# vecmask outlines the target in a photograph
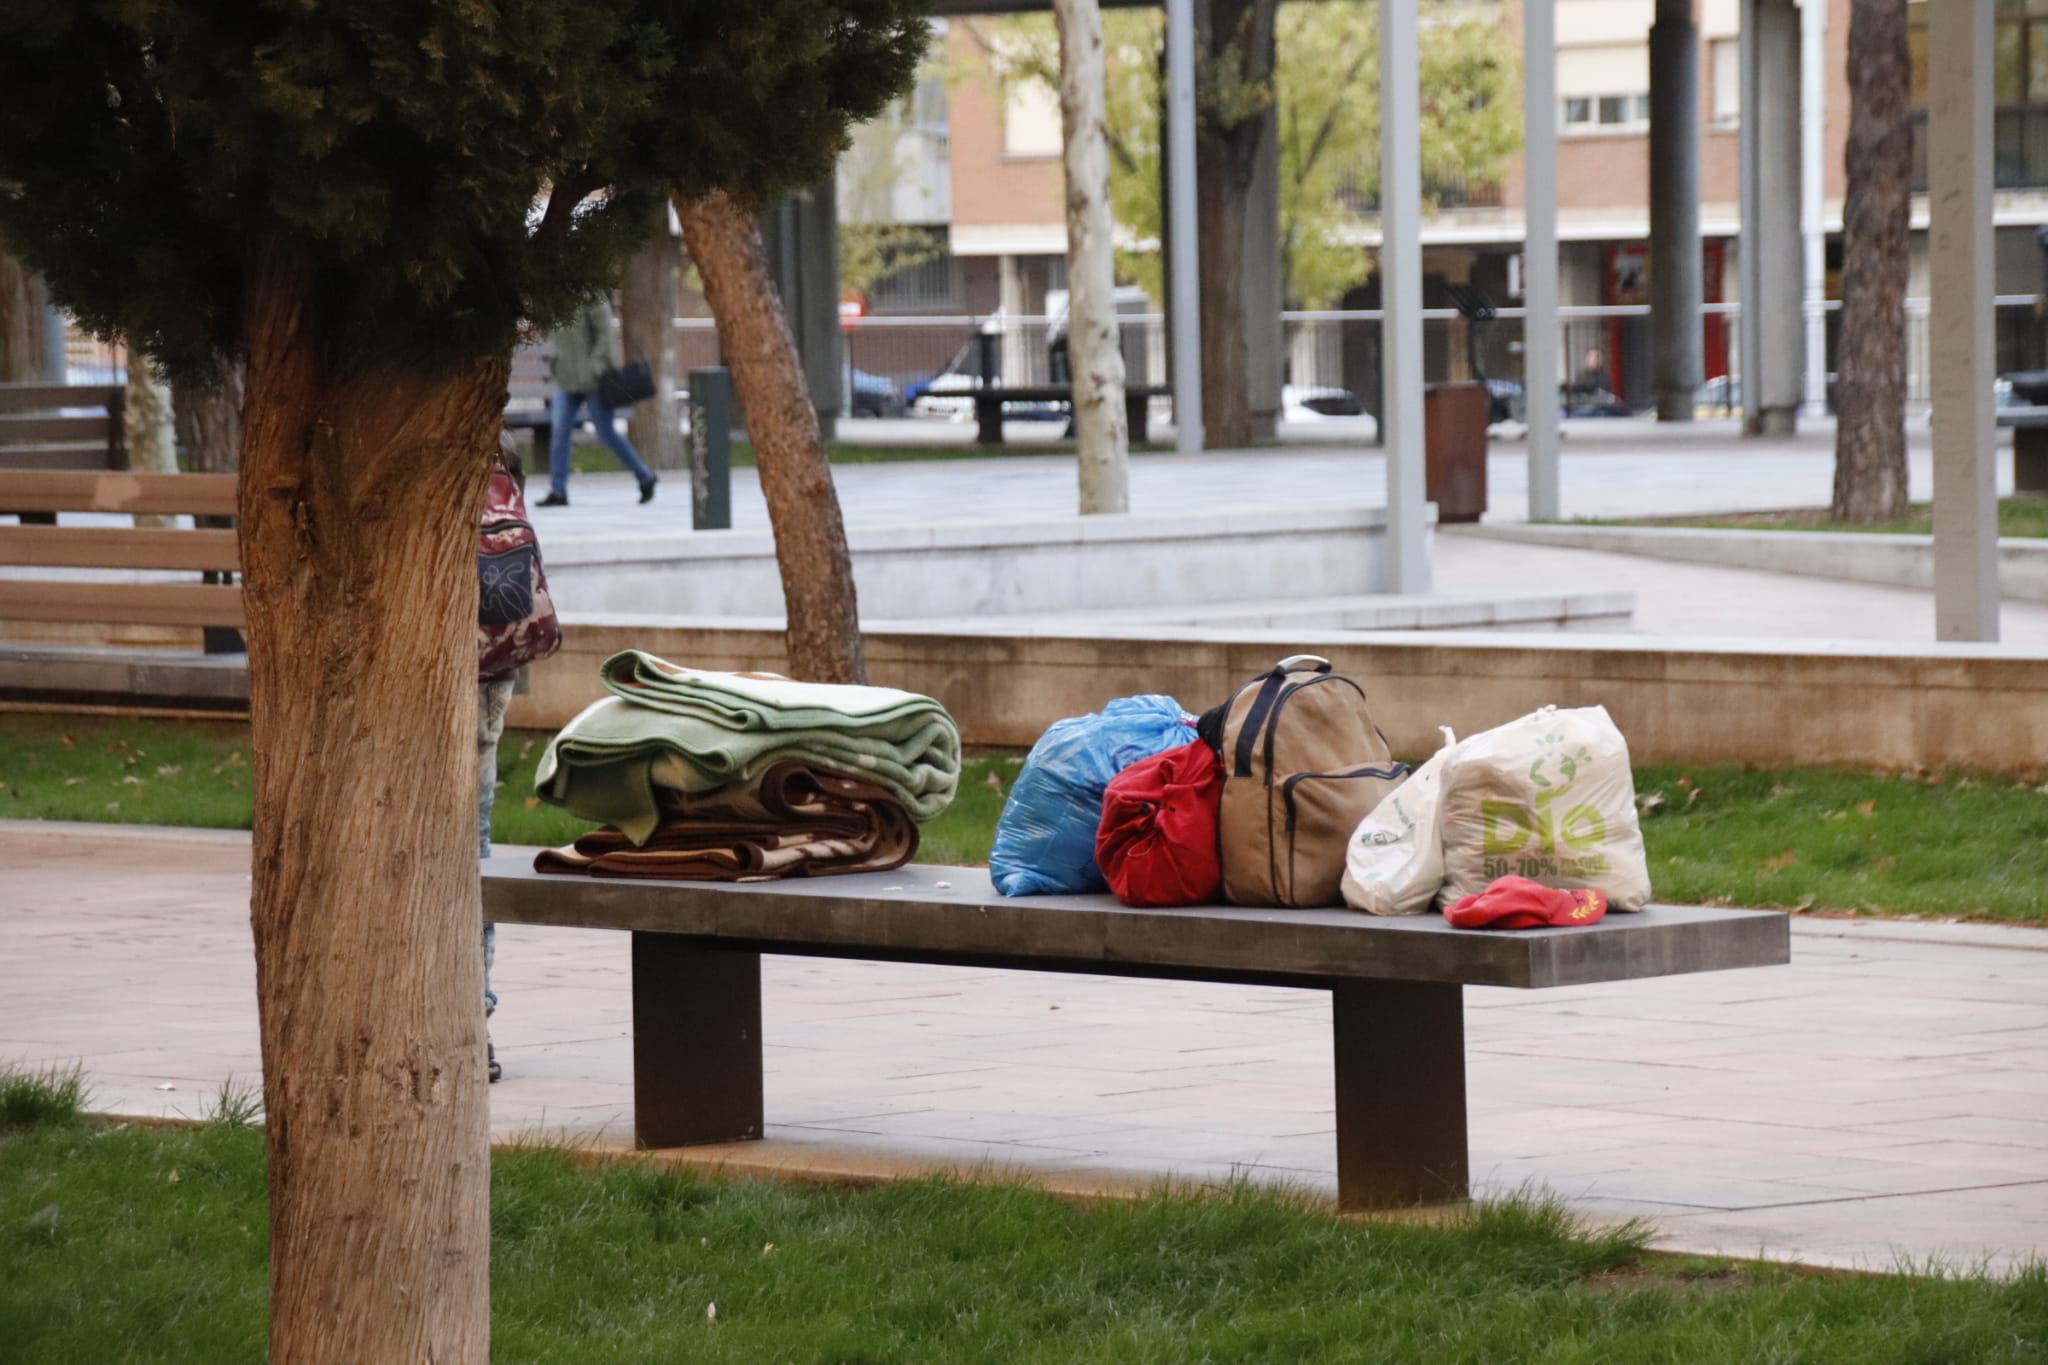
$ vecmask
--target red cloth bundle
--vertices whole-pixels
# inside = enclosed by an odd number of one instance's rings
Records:
[[[1455,901],[1444,909],[1444,917],[1454,928],[1509,929],[1586,926],[1600,921],[1607,911],[1606,895],[1595,889],[1553,889],[1521,876],[1502,876],[1479,892]]]
[[[1123,903],[1136,907],[1173,907],[1215,902],[1221,896],[1221,868],[1218,841],[1218,814],[1224,776],[1215,751],[1199,739],[1124,768],[1106,787],[1096,842],[1096,859],[1112,891]]]

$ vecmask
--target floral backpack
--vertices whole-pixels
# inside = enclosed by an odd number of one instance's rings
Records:
[[[481,521],[478,555],[479,586],[478,675],[481,680],[501,677],[555,653],[561,646],[560,628],[547,585],[534,529],[529,521],[514,453],[494,461]]]

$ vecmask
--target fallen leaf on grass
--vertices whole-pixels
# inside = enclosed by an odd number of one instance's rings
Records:
[[[156,770],[156,775],[161,778],[175,777],[181,773],[181,765],[160,765]]]
[[[1840,810],[1825,810],[1817,817],[1824,822],[1837,822],[1847,818],[1847,812]]]
[[[76,776],[65,779],[64,786],[69,787],[79,785],[87,780],[81,776]]]
[[[1816,900],[1816,896],[1812,893],[1808,893],[1800,898],[1790,909],[1794,913],[1804,912],[1812,908]]]
[[[1639,796],[1637,802],[1640,813],[1647,816],[1653,814],[1666,803],[1662,792],[1658,791]]]
[[[181,1183],[181,1177],[178,1170],[173,1169],[168,1172],[166,1179],[168,1184],[176,1184]]]
[[[1784,869],[1796,864],[1798,860],[1796,854],[1788,848],[1784,850],[1778,855],[1762,860],[1760,864],[1762,868],[1775,871]]]
[[[994,790],[999,796],[1004,790],[1004,785],[1000,777],[995,771],[991,770],[986,776],[982,785]]]
[[[542,802],[538,796],[530,796],[525,799],[524,805],[526,809],[535,809]]]
[[[1783,784],[1773,784],[1768,793],[1770,799],[1776,799],[1796,793],[1796,788]]]
[[[1693,784],[1689,774],[1681,774],[1676,781],[1676,785],[1682,789],[1686,789],[1691,788]]]
[[[1856,810],[1866,818],[1874,816],[1876,804],[1875,799],[1862,801],[1856,805]]]
[[[225,763],[229,766],[244,766],[245,760],[241,751],[237,750],[231,752]]]
[[[1888,872],[1894,870],[1899,863],[1895,856],[1887,855],[1873,861],[1869,869],[1874,872]]]
[[[76,747],[76,741],[71,735],[62,735],[59,742],[67,749],[72,749]]]
[[[1703,793],[1703,789],[1696,787],[1692,787],[1688,792],[1686,804],[1688,810],[1696,803]]]

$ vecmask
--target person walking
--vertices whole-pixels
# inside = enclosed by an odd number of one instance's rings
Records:
[[[535,505],[543,507],[567,506],[571,456],[571,438],[580,413],[586,408],[600,442],[637,478],[642,505],[653,499],[658,479],[624,435],[614,426],[615,411],[600,392],[599,378],[614,365],[612,344],[613,320],[608,301],[600,293],[554,334],[554,353],[549,366],[556,388],[551,404],[550,492]]]

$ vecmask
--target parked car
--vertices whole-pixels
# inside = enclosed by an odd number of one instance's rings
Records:
[[[853,367],[850,372],[850,388],[849,415],[854,417],[879,418],[901,415],[907,408],[906,398],[891,379]]]

